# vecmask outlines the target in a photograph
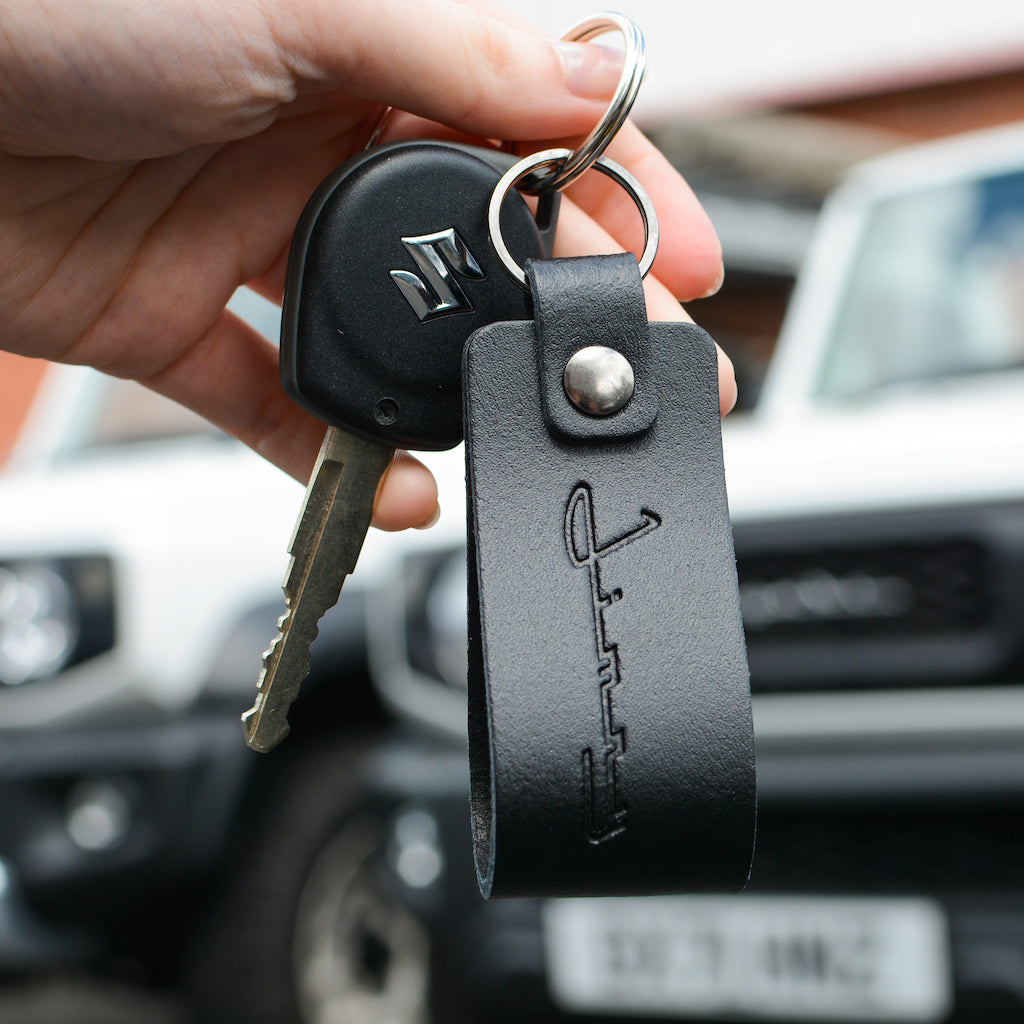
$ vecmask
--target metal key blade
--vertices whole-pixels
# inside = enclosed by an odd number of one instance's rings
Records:
[[[317,635],[320,617],[338,601],[345,577],[353,571],[370,523],[377,486],[394,453],[392,449],[360,438],[336,428],[328,429],[313,472],[289,548],[291,558],[284,585],[287,610],[279,623],[279,634],[264,656],[255,706],[242,716],[248,745],[259,752],[270,752],[289,732],[287,714],[309,669],[309,647]]]

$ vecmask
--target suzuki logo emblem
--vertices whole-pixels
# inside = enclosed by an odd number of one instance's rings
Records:
[[[424,321],[453,313],[473,311],[473,306],[454,277],[453,272],[470,279],[479,279],[485,276],[477,261],[453,227],[443,231],[421,236],[405,237],[400,239],[422,275],[403,270],[391,270],[390,276],[420,320]]]

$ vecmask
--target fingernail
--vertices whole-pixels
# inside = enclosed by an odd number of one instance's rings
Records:
[[[609,97],[614,93],[622,74],[624,57],[620,50],[595,44],[556,42],[554,46],[565,69],[566,82],[571,92],[583,98],[598,98]]]
[[[725,277],[725,272],[724,265],[722,265],[714,282],[703,295],[698,298],[708,298],[717,294],[723,286]]]
[[[428,520],[416,527],[416,529],[425,530],[432,528],[439,521],[441,514],[441,509],[439,503],[437,503],[431,516]]]

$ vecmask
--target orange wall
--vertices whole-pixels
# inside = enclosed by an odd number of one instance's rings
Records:
[[[870,95],[853,96],[815,104],[798,105],[795,109],[879,128],[917,141],[994,126],[1024,119],[1024,68],[891,90]]]
[[[0,351],[0,466],[6,461],[18,432],[48,364],[45,360],[27,358]]]

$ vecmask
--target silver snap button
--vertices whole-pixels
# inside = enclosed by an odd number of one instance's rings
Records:
[[[633,367],[620,352],[606,346],[588,346],[576,352],[568,361],[563,376],[563,383],[567,396],[580,411],[593,416],[607,416],[620,411],[631,400],[635,385]]]

